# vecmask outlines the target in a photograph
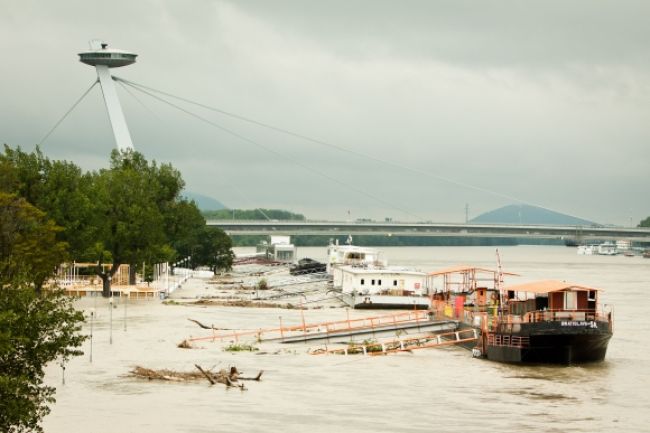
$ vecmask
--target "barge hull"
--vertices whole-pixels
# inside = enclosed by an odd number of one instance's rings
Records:
[[[487,345],[487,359],[495,361],[509,363],[522,363],[567,364],[596,362],[604,360],[611,334],[562,334],[560,335],[552,335],[530,336],[530,345],[523,347],[500,345]]]

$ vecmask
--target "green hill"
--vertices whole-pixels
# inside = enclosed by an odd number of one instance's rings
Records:
[[[597,223],[557,212],[529,205],[509,205],[481,214],[468,222],[473,223],[496,224],[520,224],[543,225],[569,225],[573,226],[577,225],[586,226],[598,225]]]
[[[219,201],[211,197],[200,194],[187,191],[183,191],[182,195],[189,200],[194,200],[198,208],[202,211],[211,211],[224,209],[227,207]]]

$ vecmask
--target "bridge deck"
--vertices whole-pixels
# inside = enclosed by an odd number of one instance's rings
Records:
[[[334,222],[312,221],[270,221],[208,220],[206,224],[222,228],[230,236],[243,235],[349,235],[424,236],[481,237],[557,239],[578,238],[584,240],[608,240],[625,239],[650,243],[650,228],[638,228],[582,226],[520,225],[500,224],[409,223],[393,222]]]

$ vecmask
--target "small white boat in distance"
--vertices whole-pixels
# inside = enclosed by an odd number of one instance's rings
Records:
[[[577,249],[577,254],[580,255],[592,255],[597,254],[598,250],[598,245],[594,244],[590,244],[586,245],[579,245]]]
[[[618,254],[618,250],[616,246],[613,242],[605,242],[599,245],[598,246],[597,253],[600,255],[614,255]]]
[[[333,268],[339,266],[381,266],[385,266],[386,262],[380,258],[380,251],[374,248],[351,245],[351,238],[350,243],[345,245],[339,245],[337,240],[337,242],[328,246],[327,254],[328,258],[327,263],[327,273],[333,274]]]

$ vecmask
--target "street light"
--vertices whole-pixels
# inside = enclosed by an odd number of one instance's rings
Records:
[[[112,344],[112,319],[113,301],[113,297],[111,294],[111,296],[109,299],[109,318],[110,316],[109,323],[109,344],[113,345]]]

